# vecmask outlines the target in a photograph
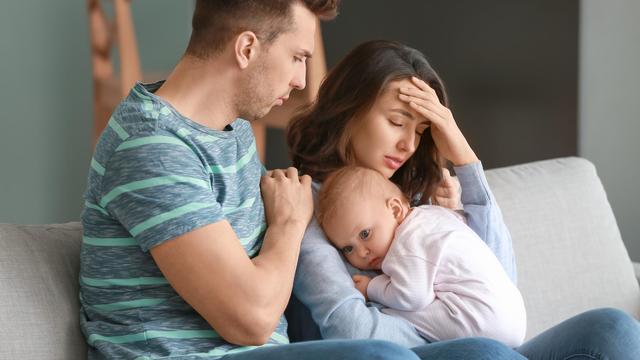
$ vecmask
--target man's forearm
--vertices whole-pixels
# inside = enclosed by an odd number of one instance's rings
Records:
[[[259,255],[252,260],[256,268],[256,277],[254,281],[258,295],[256,299],[262,306],[275,316],[280,316],[284,311],[289,299],[292,289],[294,276],[302,238],[307,224],[295,223],[287,223],[280,225],[272,225],[268,227]]]

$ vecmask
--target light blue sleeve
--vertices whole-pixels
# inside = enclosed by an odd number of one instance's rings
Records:
[[[479,162],[453,168],[460,182],[462,191],[462,202],[465,214],[469,225],[489,247],[494,253],[513,282],[517,283],[517,271],[511,236],[504,222],[502,214],[487,182],[481,162]]]
[[[412,325],[405,320],[382,313],[373,303],[365,303],[364,297],[355,289],[347,264],[337,250],[329,243],[314,217],[307,229],[302,242],[294,284],[294,293],[298,299],[308,307],[324,339],[378,339],[390,341],[406,347],[413,347],[425,344],[425,340],[420,337]]]

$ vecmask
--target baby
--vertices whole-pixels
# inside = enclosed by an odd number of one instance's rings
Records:
[[[397,186],[376,171],[359,167],[345,167],[331,174],[323,184],[319,197],[317,217],[328,238],[354,267],[364,270],[382,270],[382,274],[372,278],[362,275],[353,275],[355,285],[365,298],[385,306],[382,312],[405,319],[413,324],[421,336],[430,341],[438,341],[463,337],[480,336],[494,339],[514,348],[523,343],[526,329],[526,312],[520,292],[511,281],[490,249],[460,218],[455,212],[442,207],[426,205],[411,208],[406,198]]]

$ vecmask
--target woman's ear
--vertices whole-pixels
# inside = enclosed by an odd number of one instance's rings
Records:
[[[403,200],[398,197],[392,197],[387,200],[386,205],[391,211],[394,217],[399,225],[404,219],[408,210],[403,201]]]
[[[250,31],[243,31],[236,39],[234,50],[234,55],[239,67],[242,69],[246,69],[249,65],[252,60],[256,57],[260,46],[260,42],[254,32]]]

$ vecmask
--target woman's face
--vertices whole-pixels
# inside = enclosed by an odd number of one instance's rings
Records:
[[[390,82],[376,101],[368,113],[359,118],[354,119],[355,126],[351,140],[354,160],[356,165],[374,169],[389,178],[413,155],[420,141],[421,135],[429,126],[429,121],[410,108],[408,104],[399,99],[399,88],[417,88],[408,78]]]

